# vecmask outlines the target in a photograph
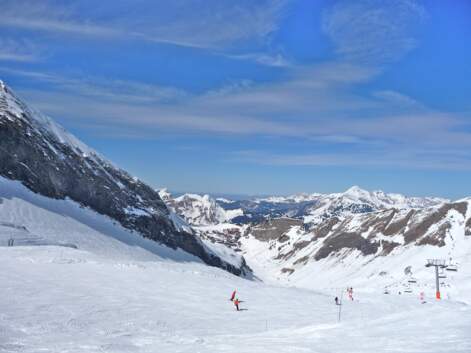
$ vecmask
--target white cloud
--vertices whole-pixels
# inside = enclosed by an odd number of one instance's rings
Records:
[[[89,11],[89,2],[80,1],[69,7],[58,1],[4,0],[0,17],[0,27],[7,27],[66,35],[75,35],[95,38],[132,39],[200,48],[223,48],[241,40],[262,40],[277,29],[277,24],[287,0],[274,0],[233,2],[228,0],[194,0],[190,1],[178,0],[167,2],[140,1],[130,2],[116,0],[112,6],[94,6],[93,11]]]
[[[156,85],[133,81],[128,81],[113,79],[102,77],[93,77],[82,76],[79,78],[66,77],[58,75],[26,70],[12,69],[5,67],[0,67],[0,72],[30,78],[35,80],[50,83],[52,92],[59,92],[68,94],[76,97],[81,96],[88,97],[97,102],[101,101],[118,102],[128,104],[152,104],[173,102],[187,97],[188,93],[175,88]]]
[[[375,75],[375,71],[352,65],[340,64],[331,64],[293,73],[289,80],[262,85],[256,85],[250,81],[234,82],[225,87],[198,95],[192,94],[170,87],[89,77],[76,79],[35,72],[14,72],[8,68],[9,73],[33,78],[51,84],[48,90],[19,90],[21,94],[37,108],[65,123],[87,128],[100,135],[136,138],[158,136],[163,133],[184,135],[193,134],[219,135],[266,136],[295,139],[303,142],[307,150],[297,155],[260,155],[238,156],[248,162],[287,165],[369,165],[406,167],[410,164],[425,168],[459,169],[470,161],[471,129],[468,116],[437,112],[423,106],[411,98],[394,91],[382,91],[373,93],[372,97],[355,95],[350,89],[352,85],[367,80]],[[308,153],[318,145],[327,146],[351,146],[347,152],[340,150],[329,153]]]
[[[288,67],[292,65],[286,57],[279,53],[272,55],[267,54],[263,53],[250,53],[246,54],[220,54],[229,58],[239,60],[248,60],[256,62],[263,65],[275,67]]]
[[[450,170],[467,171],[471,170],[471,156],[468,154],[463,154],[456,150],[451,150],[445,153],[435,153],[434,151],[415,149],[403,149],[399,150],[389,149],[380,149],[382,150],[358,151],[348,151],[326,152],[295,154],[276,154],[250,150],[244,150],[234,153],[231,160],[241,162],[245,162],[264,165],[281,166],[314,166],[323,167],[327,166],[332,167],[355,167],[392,168],[402,168],[422,170],[424,169],[443,170]]]
[[[357,62],[365,62],[378,64],[395,60],[401,57],[416,46],[417,41],[414,35],[414,26],[425,18],[425,10],[419,3],[413,0],[386,0],[382,1],[366,0],[359,1],[341,1],[324,13],[323,30],[331,39],[336,47],[337,54],[346,60]]]

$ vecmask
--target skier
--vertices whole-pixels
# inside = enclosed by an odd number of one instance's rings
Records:
[[[236,295],[236,291],[235,289],[232,293],[230,300],[230,301],[234,301],[235,295]]]
[[[338,297],[335,297],[334,301],[335,299],[335,304],[338,305],[339,305],[339,301]]]
[[[236,298],[235,299],[233,302],[235,306],[237,311],[240,311],[239,306],[240,301],[238,300],[240,299]]]
[[[347,289],[349,290],[347,290],[349,298],[353,301],[353,288],[351,287],[349,288]]]

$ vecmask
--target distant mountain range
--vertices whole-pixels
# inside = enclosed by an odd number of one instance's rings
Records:
[[[321,269],[327,262],[333,268],[345,263],[352,263],[354,268],[359,270],[371,263],[385,265],[382,269],[376,271],[376,275],[389,273],[391,265],[399,258],[409,258],[410,265],[424,262],[427,253],[454,261],[460,257],[460,244],[466,237],[471,236],[471,199],[465,199],[454,202],[444,199],[432,197],[408,197],[398,194],[387,194],[381,191],[370,192],[355,186],[342,193],[326,194],[306,194],[283,197],[271,197],[248,200],[213,199],[207,195],[184,194],[174,199],[168,192],[162,199],[209,243],[223,244],[237,254],[242,254],[250,267],[257,273],[268,271],[272,277],[288,277],[304,273],[315,264]],[[423,249],[423,254],[417,250]]]
[[[309,224],[316,224],[334,216],[343,217],[350,215],[389,209],[394,208],[401,210],[414,208],[419,209],[439,205],[450,201],[445,199],[433,197],[408,197],[398,194],[387,194],[381,191],[370,192],[362,189],[357,186],[354,186],[342,193],[324,194],[301,194],[283,197],[277,196],[262,198],[251,198],[240,200],[232,200],[225,198],[219,198],[215,199],[208,195],[186,194],[173,198],[166,189],[159,191],[160,196],[171,208],[191,225],[208,225],[229,222],[239,224],[247,224],[262,221],[270,218],[285,217],[300,219]]]

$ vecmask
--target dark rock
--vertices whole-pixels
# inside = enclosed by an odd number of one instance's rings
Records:
[[[338,217],[333,217],[329,219],[318,225],[314,227],[310,228],[310,230],[314,235],[311,239],[315,240],[326,237],[332,230],[340,221]]]
[[[294,226],[301,226],[304,224],[301,220],[289,218],[278,218],[265,221],[259,224],[255,225],[250,228],[250,233],[257,239],[262,241],[266,241],[279,239]],[[285,239],[285,241],[289,239]]]
[[[471,218],[467,220],[465,228],[465,235],[467,236],[471,236]]]
[[[281,273],[288,273],[288,275],[290,275],[295,272],[295,270],[291,268],[282,268],[281,271]]]
[[[396,247],[400,246],[400,244],[395,242],[385,241],[381,241],[382,249],[382,250],[379,255],[382,256],[386,256],[390,254]]]
[[[467,204],[465,201],[460,203],[449,203],[445,204],[435,211],[426,217],[419,223],[411,226],[409,230],[404,233],[404,237],[406,244],[416,241],[423,237],[431,226],[445,218],[448,212],[453,209],[465,215],[467,210]]]
[[[411,218],[415,213],[415,210],[410,210],[405,217],[402,218],[395,222],[391,223],[390,222],[384,230],[383,229],[383,234],[389,236],[391,236],[402,233]]]
[[[309,260],[309,256],[305,256],[303,257],[302,257],[297,260],[293,263],[293,265],[304,264],[306,264]]]
[[[352,249],[356,249],[362,252],[363,255],[368,255],[376,253],[379,247],[379,244],[375,242],[371,242],[364,238],[358,233],[351,233],[344,232],[333,235],[326,239],[323,245],[317,252],[315,255],[315,260],[319,260],[328,257],[330,254],[335,253],[345,248]]]
[[[418,241],[417,245],[429,245],[441,247],[446,245],[445,243],[445,239],[448,232],[451,228],[451,224],[447,222],[446,222],[439,227],[437,231],[422,238]]]

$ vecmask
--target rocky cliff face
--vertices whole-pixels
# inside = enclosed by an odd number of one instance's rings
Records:
[[[159,196],[152,188],[112,164],[68,133],[49,118],[30,108],[25,104],[5,85],[0,80],[0,175],[7,178],[20,181],[31,190],[48,197],[58,199],[69,198],[99,213],[115,219],[125,227],[135,231],[145,237],[174,248],[180,248],[202,259],[207,264],[224,268],[236,274],[240,274],[244,271],[225,262],[206,248],[197,237],[179,226],[178,222],[173,221],[171,213]]]

